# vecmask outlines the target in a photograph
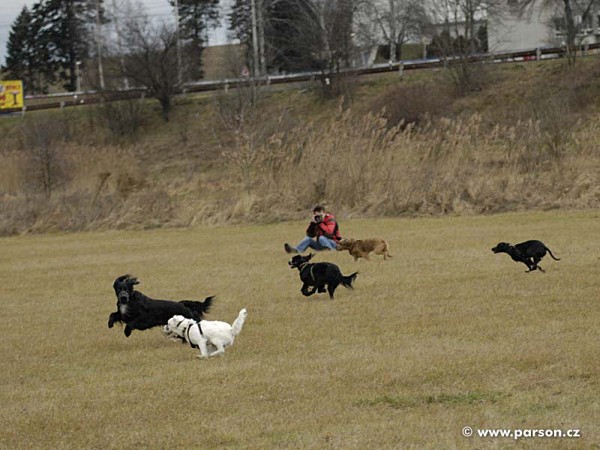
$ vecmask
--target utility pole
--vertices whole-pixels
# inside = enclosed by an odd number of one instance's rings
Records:
[[[176,49],[177,61],[178,83],[179,87],[183,86],[182,85],[182,68],[181,51],[180,42],[179,19],[179,15],[178,0],[174,0],[175,15],[176,31]]]
[[[122,45],[121,34],[118,17],[116,4],[116,0],[112,0],[113,13],[114,19],[115,29],[117,36],[117,43],[119,54],[120,64],[121,68],[121,72],[123,75],[123,86],[125,89],[129,89],[129,82],[127,76],[125,76],[125,65],[124,61]]]
[[[396,62],[397,44],[398,36],[397,25],[396,4],[396,0],[389,0],[390,22],[389,50],[390,54],[390,62]]]
[[[252,74],[255,79],[258,76],[260,72],[259,52],[258,43],[258,32],[256,4],[256,0],[251,0],[251,11],[252,33],[253,61],[253,69]]]
[[[259,65],[259,70],[258,72],[260,76],[266,74],[265,46],[265,34],[264,17],[263,0],[256,0],[259,2],[257,10],[257,23],[258,35]]]
[[[319,32],[321,33],[323,40],[322,44],[324,48],[323,49],[326,56],[327,60],[331,59],[330,37],[327,30],[325,19],[325,8],[323,3],[316,5],[319,9],[317,13],[318,15],[320,29]]]
[[[100,0],[96,0],[96,40],[98,59],[98,67],[100,87],[101,90],[104,90],[105,86],[104,81],[102,58],[101,30],[100,9]]]
[[[81,92],[81,76],[80,69],[81,61],[77,60],[75,64],[76,66],[76,91],[77,93]]]

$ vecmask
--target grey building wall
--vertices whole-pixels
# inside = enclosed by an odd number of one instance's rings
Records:
[[[540,47],[558,45],[554,36],[554,32],[551,25],[551,14],[536,8],[529,14],[523,17],[519,17],[518,13],[507,6],[501,17],[493,17],[488,20],[488,43],[490,52],[513,51],[531,49]]]

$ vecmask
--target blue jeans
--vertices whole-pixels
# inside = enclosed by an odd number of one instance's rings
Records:
[[[296,247],[299,253],[304,252],[309,247],[313,249],[318,251],[327,249],[332,250],[336,249],[337,245],[335,241],[324,236],[320,236],[316,239],[306,236]]]

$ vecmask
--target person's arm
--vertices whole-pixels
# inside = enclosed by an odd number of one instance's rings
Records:
[[[335,226],[336,224],[335,220],[331,219],[331,220],[321,222],[318,225],[323,235],[329,239],[333,239],[334,237]]]
[[[306,235],[310,237],[316,237],[317,235],[318,224],[313,221],[312,220],[306,230]]]

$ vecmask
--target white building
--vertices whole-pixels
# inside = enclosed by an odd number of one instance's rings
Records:
[[[508,0],[504,12],[497,17],[488,17],[488,43],[490,52],[516,51],[533,49],[543,47],[559,47],[565,45],[565,22],[563,14],[560,8],[553,9],[541,7],[539,1],[529,13],[520,15],[514,1]],[[584,22],[575,10],[574,22],[578,28],[576,43],[582,45],[600,42],[600,10],[589,14]]]

